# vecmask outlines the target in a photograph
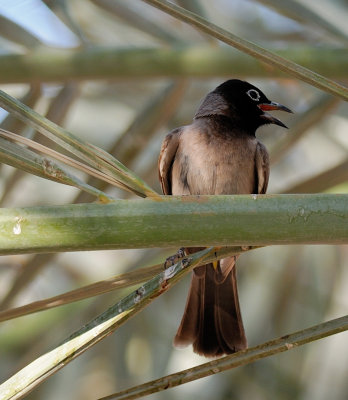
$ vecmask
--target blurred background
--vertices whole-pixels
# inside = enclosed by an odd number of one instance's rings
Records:
[[[157,158],[164,135],[175,127],[190,123],[202,97],[229,77],[245,79],[257,86],[271,99],[290,107],[296,114],[278,116],[290,127],[288,131],[275,126],[262,127],[257,134],[270,151],[272,163],[268,193],[348,193],[348,133],[347,104],[232,49],[138,0],[119,1],[115,0],[0,0],[0,88],[80,137],[110,152],[160,192],[157,176]],[[239,258],[238,267],[240,302],[250,346],[346,314],[348,306],[348,251],[346,246],[275,246],[250,252]],[[28,395],[28,399],[94,399],[207,361],[192,353],[191,348],[180,350],[173,348],[172,341],[184,308],[189,279],[186,278],[113,334],[64,368]],[[222,27],[322,73],[347,85],[348,0],[277,1],[225,0],[177,0],[176,3],[201,15]],[[348,334],[343,333],[246,366],[154,395],[152,399],[329,399],[346,399],[348,391]],[[161,262],[177,249],[148,249],[143,250],[104,251],[35,255],[15,255],[0,257],[0,309],[6,309],[62,293],[136,268]],[[128,293],[130,288],[0,324],[0,378],[1,382],[43,353]],[[74,188],[53,183],[1,164],[0,185],[0,207],[32,206],[94,201]],[[5,111],[0,109],[0,127],[31,137],[46,144],[45,140]],[[128,194],[117,189],[103,187],[117,198],[127,198]]]

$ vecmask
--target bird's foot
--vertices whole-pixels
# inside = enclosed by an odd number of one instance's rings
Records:
[[[184,248],[180,248],[175,254],[167,258],[165,262],[164,263],[164,268],[166,269],[172,266],[178,262],[181,259],[186,256],[185,250]]]
[[[243,251],[247,251],[251,249],[253,247],[251,246],[241,246],[241,250]]]

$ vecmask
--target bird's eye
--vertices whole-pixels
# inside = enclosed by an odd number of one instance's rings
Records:
[[[259,101],[260,97],[260,95],[258,91],[254,89],[251,89],[246,92],[249,97],[253,100],[255,101]]]

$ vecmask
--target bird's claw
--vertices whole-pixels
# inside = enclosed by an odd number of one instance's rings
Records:
[[[172,266],[178,262],[181,259],[186,256],[185,250],[184,248],[180,248],[175,254],[167,258],[164,263],[164,268],[166,269]]]
[[[251,246],[241,246],[242,251],[247,251],[251,249]]]

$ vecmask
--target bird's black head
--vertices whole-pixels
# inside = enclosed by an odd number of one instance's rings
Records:
[[[203,101],[196,114],[195,118],[217,115],[222,115],[230,120],[232,124],[244,130],[249,133],[254,135],[257,128],[266,124],[275,124],[287,128],[282,122],[268,113],[266,111],[276,110],[280,110],[288,112],[292,112],[289,108],[269,100],[261,90],[247,82],[236,79],[225,81],[213,91],[209,93]]]

